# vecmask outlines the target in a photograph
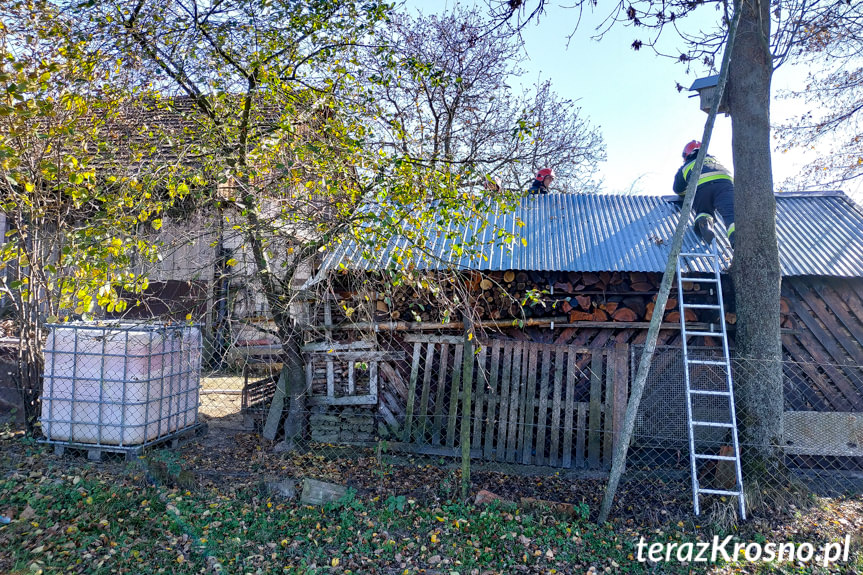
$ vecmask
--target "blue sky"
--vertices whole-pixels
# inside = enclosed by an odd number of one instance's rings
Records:
[[[675,86],[678,82],[687,89],[696,78],[710,73],[696,65],[688,75],[685,66],[667,58],[657,57],[650,48],[635,52],[630,46],[636,38],[644,38],[640,30],[617,25],[600,41],[590,40],[593,30],[606,13],[584,14],[578,29],[567,47],[567,38],[573,31],[578,12],[559,7],[562,2],[552,1],[538,24],[530,23],[523,33],[528,59],[522,65],[527,71],[522,81],[528,83],[551,78],[555,90],[562,96],[575,100],[592,123],[600,128],[607,147],[607,161],[600,167],[605,191],[656,194],[670,194],[674,174],[681,163],[681,148],[692,139],[701,140],[707,115],[699,109],[698,98],[690,98],[687,91],[678,93]],[[794,110],[794,105],[774,97],[779,91],[801,81],[804,72],[783,66],[774,74],[771,116],[774,122],[790,116]],[[733,168],[731,149],[731,118],[720,114],[715,122],[709,151],[729,168]],[[791,191],[781,187],[782,182],[796,173],[811,157],[801,150],[785,153],[773,152],[774,182],[778,190]],[[408,4],[428,13],[444,11],[457,3],[475,5],[484,10],[484,3],[471,0],[409,0]],[[702,19],[683,21],[682,26],[711,27],[713,10],[702,10]],[[678,38],[672,33],[665,36],[664,51],[674,53]],[[856,189],[846,190],[861,199],[863,194],[858,184]],[[599,3],[606,11],[610,4]]]

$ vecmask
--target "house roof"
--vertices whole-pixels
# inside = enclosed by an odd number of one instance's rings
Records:
[[[425,249],[432,257],[402,256],[401,266],[410,264],[421,269],[470,269],[483,271],[520,270],[551,271],[619,271],[664,272],[681,203],[676,197],[581,194],[551,194],[524,197],[515,212],[490,215],[488,227],[476,221],[466,226],[451,226],[430,231]],[[777,194],[777,228],[782,275],[787,276],[814,275],[844,277],[863,277],[863,210],[840,192]],[[379,270],[395,265],[396,258],[407,246],[406,241],[394,239],[371,258],[364,258],[358,245],[347,240],[325,255],[322,272],[343,267],[358,270]],[[723,224],[717,224],[717,235],[726,270],[732,254]],[[692,233],[691,224],[684,237],[683,251],[704,251],[705,245]],[[499,228],[525,239],[502,244],[496,236]],[[458,244],[472,246],[468,254],[458,255]],[[705,267],[693,271],[708,271]]]

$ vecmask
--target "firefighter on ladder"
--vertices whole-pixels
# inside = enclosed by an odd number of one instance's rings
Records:
[[[734,220],[734,183],[730,172],[711,156],[706,155],[698,183],[692,209],[696,213],[694,231],[707,244],[711,244],[715,236],[713,227],[714,213],[719,212],[726,227],[729,241],[734,248],[735,225]],[[676,174],[673,186],[674,192],[681,196],[685,194],[698,152],[701,147],[701,142],[693,140],[684,146],[683,155],[684,163]]]

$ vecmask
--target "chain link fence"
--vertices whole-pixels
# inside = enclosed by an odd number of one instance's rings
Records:
[[[304,353],[306,390],[294,410],[269,413],[283,367],[278,346],[260,345],[234,351],[216,370],[203,352],[197,329],[179,326],[119,330],[66,328],[68,333],[49,341],[42,398],[41,434],[54,446],[84,450],[99,457],[116,452],[135,455],[157,443],[173,444],[208,425],[204,444],[210,458],[232,458],[235,469],[245,466],[239,446],[269,453],[284,439],[286,417],[300,417],[297,455],[328,461],[293,472],[350,483],[362,489],[378,489],[382,477],[398,478],[387,489],[459,498],[463,478],[472,497],[482,489],[504,498],[587,504],[595,510],[604,490],[613,449],[621,437],[629,390],[642,349],[635,344],[588,348],[512,340],[467,341],[462,335],[409,335],[377,338],[372,342],[310,344]],[[738,421],[747,505],[755,515],[776,504],[797,505],[815,495],[837,496],[863,493],[863,413],[830,408],[863,392],[863,366],[782,361],[781,367],[784,402],[780,428],[764,443],[751,443],[751,421]],[[662,519],[662,515],[686,516],[692,513],[692,474],[682,352],[678,346],[660,346],[656,351],[631,438],[625,472],[613,516]],[[696,452],[721,457],[696,461],[695,477],[702,488],[732,491],[736,486],[733,439],[727,427],[697,429],[693,441]],[[692,401],[693,420],[726,423],[731,415],[726,397],[707,394]],[[725,384],[723,367],[706,364],[691,372],[691,389],[718,392]],[[15,425],[13,366],[7,362],[0,391],[5,425]],[[747,370],[750,382],[768,381],[777,364],[733,361],[734,374]],[[701,495],[701,510],[735,516],[734,497]],[[714,359],[722,348],[690,347],[691,358]],[[769,465],[759,468],[748,465],[753,453],[772,455]],[[262,437],[268,417],[278,417],[275,437]],[[469,455],[470,467],[462,467],[462,456]],[[267,466],[262,475],[280,472]],[[352,475],[351,466],[366,470]]]

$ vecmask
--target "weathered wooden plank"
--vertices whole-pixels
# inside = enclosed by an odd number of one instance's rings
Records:
[[[568,355],[566,382],[566,397],[564,411],[564,425],[562,466],[569,469],[572,465],[573,416],[575,386],[577,381],[576,374],[578,372],[577,365],[577,354],[570,351]]]
[[[456,335],[435,335],[413,334],[406,334],[404,337],[404,341],[411,343],[433,343],[440,344],[445,343],[455,345],[463,343],[463,339],[462,336]]]
[[[378,396],[378,369],[379,363],[375,361],[369,363],[369,395],[376,397]]]
[[[366,395],[341,396],[337,397],[321,396],[312,396],[307,398],[308,405],[312,406],[317,405],[373,405],[377,404],[377,395],[366,394]]]
[[[506,462],[515,462],[517,448],[516,443],[516,439],[518,424],[518,414],[523,385],[522,370],[522,360],[524,345],[522,342],[514,343],[511,374],[510,392],[509,411],[507,429],[506,452]]]
[[[389,351],[372,350],[368,351],[348,351],[328,353],[324,352],[316,352],[312,354],[315,359],[323,359],[327,361],[359,361],[363,362],[370,361],[397,361],[404,360],[405,356],[404,352],[396,351]]]
[[[791,308],[803,322],[816,339],[830,355],[830,358],[824,358],[826,362],[838,365],[848,365],[845,354],[836,344],[839,334],[834,334],[823,328],[818,322],[796,298],[789,298]],[[836,321],[831,317],[820,300],[800,294],[809,306],[810,298],[813,305],[809,307],[817,317],[828,326]],[[859,365],[863,365],[862,360]]]
[[[791,283],[795,290],[799,293],[803,300],[827,328],[826,330],[831,336],[830,341],[832,348],[828,347],[828,351],[834,356],[838,365],[846,364],[844,354],[835,345],[834,341],[839,343],[856,365],[863,365],[863,351],[853,339],[853,333],[850,338],[840,330],[841,321],[837,315],[831,314],[828,310],[824,301],[813,291],[800,281]],[[842,306],[837,305],[835,310],[841,310]],[[858,387],[863,390],[863,381]]]
[[[381,395],[381,400],[378,405],[378,412],[384,420],[392,433],[398,435],[400,428],[398,421],[389,406],[392,399],[389,393],[385,393]]]
[[[473,449],[482,449],[483,415],[484,402],[488,387],[488,371],[486,365],[487,354],[488,350],[484,344],[476,355],[476,370],[474,374],[475,384],[475,389],[473,407],[473,433],[471,445]]]
[[[382,376],[386,378],[389,387],[402,398],[402,405],[406,402],[408,392],[407,387],[402,377],[400,372],[395,369],[390,363],[383,362],[378,364]],[[404,413],[404,411],[400,409],[399,413]]]
[[[348,364],[348,374],[347,391],[347,395],[355,395],[355,362],[351,360]]]
[[[829,286],[819,282],[814,285],[816,291],[830,308],[843,325],[854,338],[859,346],[863,346],[863,317],[856,318],[847,310],[850,308],[840,295]],[[862,361],[859,365],[863,365]]]
[[[423,455],[427,455],[449,457],[457,457],[461,455],[461,448],[454,448],[443,446],[419,445],[414,443],[393,442],[388,444],[387,448],[392,450],[418,454]],[[470,455],[473,458],[478,458],[482,456],[481,450],[471,450]]]
[[[620,343],[615,346],[614,363],[615,368],[614,388],[612,412],[613,424],[613,442],[612,446],[616,445],[623,427],[623,423],[627,406],[630,357],[630,344]]]
[[[548,464],[552,466],[558,466],[560,461],[560,441],[561,403],[561,394],[564,369],[564,352],[563,348],[558,348],[555,357],[555,368],[553,382],[553,393],[550,431],[551,437]]]
[[[593,357],[591,363],[591,378],[588,431],[588,463],[590,468],[598,468],[600,464],[601,432],[601,402],[602,372],[602,355],[597,353]]]
[[[813,410],[818,411],[830,411],[834,409],[816,391],[807,378],[808,374],[804,370],[804,375],[796,374],[792,376],[785,374],[785,396],[786,410],[797,411]],[[797,371],[795,367],[798,363],[810,361],[798,344],[794,335],[784,334],[782,338],[783,352],[790,358],[793,363],[787,364],[785,369],[789,371]]]
[[[854,290],[854,283],[860,284],[860,280],[856,278],[852,280],[842,280],[842,285],[848,289],[843,290],[842,296],[851,311],[859,321],[863,321],[863,294],[861,294],[861,290]],[[836,285],[839,280],[833,280],[832,285]]]
[[[787,336],[783,338],[783,344],[788,351],[797,359],[797,364],[803,371],[822,394],[825,400],[830,406],[830,410],[841,411],[854,411],[853,404],[840,394],[836,392],[824,376],[817,370],[817,366],[804,357],[809,353],[797,342],[797,338],[792,336]]]
[[[524,411],[524,416],[522,426],[523,430],[522,447],[522,464],[531,464],[533,459],[534,445],[534,414],[536,406],[536,386],[539,348],[539,344],[531,344],[529,347],[529,355],[527,365],[527,384],[525,396]]]
[[[334,378],[334,363],[330,358],[326,362],[326,371],[327,393],[327,397],[335,397]]]
[[[511,417],[510,422],[514,424],[510,431],[510,436],[514,436],[514,440],[510,441],[508,447],[508,455],[512,461],[519,462],[521,457],[522,445],[524,434],[523,422],[525,405],[527,371],[530,341],[518,344],[521,349],[519,363],[518,381],[516,401],[512,402],[510,407],[511,415],[515,410],[515,421]]]
[[[460,400],[462,371],[463,356],[464,348],[462,344],[455,346],[452,380],[452,386],[449,391],[450,395],[449,411],[447,421],[446,445],[449,447],[455,447],[455,436],[458,408]]]
[[[570,327],[562,330],[557,336],[554,341],[555,344],[560,345],[565,345],[569,340],[572,337],[576,334],[578,330],[572,327]]]
[[[417,381],[419,373],[419,369],[421,356],[422,344],[418,342],[414,344],[412,365],[409,383],[405,416],[404,431],[404,441],[408,443],[412,442],[412,430],[414,414],[414,407]]]
[[[542,346],[542,363],[540,377],[539,406],[537,416],[536,443],[536,455],[535,460],[537,465],[543,465],[545,462],[545,451],[547,435],[546,423],[548,412],[549,377],[551,360],[551,346]]]
[[[615,357],[613,353],[603,353],[606,366],[605,371],[605,394],[603,410],[604,418],[603,416],[602,459],[604,468],[611,468],[613,436],[614,438],[613,417],[614,393],[615,380],[617,376],[616,371]]]
[[[498,414],[498,426],[497,441],[495,455],[496,461],[504,461],[506,456],[506,445],[511,376],[512,368],[513,345],[504,345],[500,399]]]
[[[418,429],[416,435],[417,442],[422,443],[428,443],[426,433],[429,427],[429,421],[428,410],[430,387],[436,344],[432,343],[428,343],[426,348],[425,367],[423,374],[423,385],[420,399]]]
[[[443,427],[446,385],[448,372],[449,348],[449,344],[441,343],[440,367],[438,375],[437,387],[435,392],[434,401],[435,406],[432,424],[432,444],[437,445],[441,445],[441,432]]]
[[[363,350],[370,350],[374,348],[376,344],[371,342],[360,341],[358,342],[345,343],[323,342],[315,342],[306,344],[301,347],[303,352],[339,352]]]
[[[576,432],[576,458],[575,462],[576,468],[580,469],[585,467],[585,455],[587,416],[588,402],[578,402],[577,407]]]
[[[483,451],[485,460],[491,460],[493,454],[495,431],[497,427],[497,420],[496,409],[499,403],[498,381],[501,344],[499,341],[492,342],[490,362],[490,368],[487,393],[487,414],[485,422]]]
[[[830,381],[835,387],[848,401],[853,407],[855,411],[863,410],[863,398],[859,392],[855,389],[844,373],[839,370],[830,359],[824,356],[823,349],[818,339],[805,331],[797,334],[797,339],[820,366],[828,376]],[[836,395],[836,391],[831,391],[827,398],[832,401],[831,397]],[[796,304],[792,302],[792,307]],[[814,319],[809,319],[814,322]]]

